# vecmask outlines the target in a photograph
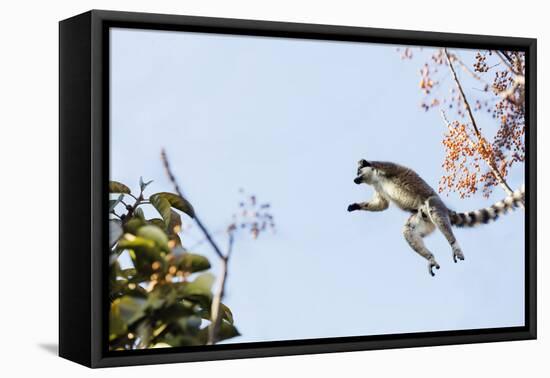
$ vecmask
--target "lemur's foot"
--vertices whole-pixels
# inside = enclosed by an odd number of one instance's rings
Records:
[[[433,272],[433,268],[440,270],[440,266],[436,261],[434,257],[433,257],[429,259],[428,267],[429,271],[429,273],[431,276],[435,276],[435,273]]]
[[[351,204],[350,204],[347,209],[348,212],[353,212],[351,211],[359,210],[360,208],[359,204],[355,203]]]
[[[465,257],[463,253],[459,247],[453,247],[453,260],[456,264],[458,261],[458,260],[462,260],[462,262],[465,258]]]

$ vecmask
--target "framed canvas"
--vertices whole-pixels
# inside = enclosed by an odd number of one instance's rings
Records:
[[[531,339],[536,338],[536,43],[535,39],[103,11],[94,10],[60,22],[60,269],[59,355],[90,367],[145,364]]]

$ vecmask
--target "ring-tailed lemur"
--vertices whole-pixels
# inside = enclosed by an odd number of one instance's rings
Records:
[[[353,180],[357,184],[365,183],[374,187],[375,191],[373,198],[369,202],[355,203],[348,206],[348,211],[360,210],[371,211],[382,211],[388,208],[391,201],[401,209],[412,213],[404,226],[403,233],[406,240],[413,250],[428,260],[429,273],[434,276],[433,268],[439,269],[440,267],[434,256],[424,245],[423,238],[433,232],[437,226],[452,247],[453,259],[456,264],[457,260],[464,260],[464,255],[452,231],[451,226],[464,227],[471,227],[497,219],[498,216],[523,203],[524,195],[524,188],[518,190],[505,199],[496,203],[490,207],[466,213],[458,213],[448,209],[439,196],[422,178],[411,169],[389,162],[367,161],[363,159],[358,162],[358,168],[357,177]]]

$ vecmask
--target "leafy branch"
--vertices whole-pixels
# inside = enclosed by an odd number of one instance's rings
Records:
[[[210,262],[203,256],[188,252],[182,245],[179,235],[182,223],[180,211],[191,218],[195,216],[193,207],[185,198],[174,193],[162,192],[145,197],[144,190],[152,182],[144,182],[140,178],[140,193],[134,196],[126,185],[112,180],[109,185],[109,193],[119,196],[109,201],[110,221],[110,284],[109,297],[111,301],[109,325],[109,349],[114,350],[151,348],[190,345],[205,345],[208,341],[208,328],[201,329],[201,319],[212,319],[211,308],[213,299],[212,288],[214,276],[208,272],[200,273],[210,269]],[[220,302],[217,306],[221,325],[216,342],[240,335],[233,325],[233,316],[229,308]],[[146,219],[142,206],[153,206],[162,218]],[[118,259],[124,251],[129,254],[133,267],[122,269]],[[125,196],[136,199],[132,205],[124,200]],[[125,209],[120,214],[115,212],[116,207]]]
[[[420,105],[423,110],[428,111],[438,107],[448,129],[441,140],[445,150],[445,156],[442,166],[445,172],[440,179],[439,191],[455,191],[463,198],[474,194],[481,188],[485,197],[489,196],[494,187],[500,186],[508,195],[511,191],[507,178],[512,166],[525,161],[525,53],[517,51],[478,50],[469,52],[472,62],[466,62],[455,52],[442,48],[431,50],[420,70],[420,89],[425,95]],[[478,116],[482,111],[492,116],[493,122],[488,121],[486,127],[482,130]],[[401,59],[413,59],[413,48],[407,47],[401,54]],[[478,95],[468,99],[465,89],[470,82]],[[454,120],[448,122],[445,111],[454,112]],[[464,71],[464,77],[459,77],[459,71]]]
[[[463,87],[457,75],[451,58],[446,48],[443,50],[452,76],[460,95],[475,135],[479,152],[481,156],[500,185],[508,195],[512,195],[513,191],[503,176],[497,168],[492,150],[486,140],[482,135],[472,111],[472,109],[463,89]],[[443,118],[450,129],[450,124],[446,118],[444,112],[442,111]]]
[[[208,328],[208,334],[207,345],[215,344],[219,339],[220,328],[223,328],[223,316],[225,307],[222,302],[225,292],[229,269],[229,263],[232,255],[235,238],[235,234],[238,229],[243,229],[248,230],[255,240],[261,232],[269,229],[274,230],[275,225],[272,214],[269,211],[270,203],[258,203],[255,195],[249,196],[247,203],[243,201],[239,203],[239,214],[233,214],[233,220],[226,229],[228,238],[228,242],[225,253],[213,237],[213,235],[202,221],[195,211],[193,219],[204,236],[204,240],[198,243],[207,242],[218,257],[221,265],[220,278],[218,285],[211,304],[211,322]],[[184,194],[174,174],[165,150],[161,150],[161,156],[162,162],[168,177],[173,186],[174,190],[179,196],[183,198]],[[240,192],[245,193],[241,188]]]
[[[255,239],[264,230],[274,227],[273,218],[269,211],[270,205],[266,203],[257,203],[255,195],[239,203],[239,214],[235,214],[225,231],[228,236],[228,245],[224,251],[198,216],[194,208],[184,195],[171,169],[166,153],[162,150],[162,161],[170,180],[174,187],[174,192],[158,192],[146,197],[145,192],[151,182],[139,181],[139,193],[133,193],[125,184],[115,181],[109,182],[109,236],[110,276],[109,297],[111,302],[109,326],[109,350],[120,350],[195,345],[210,345],[240,335],[233,323],[233,313],[223,302],[228,270],[237,231],[249,231]],[[180,234],[190,237],[190,225],[183,227],[182,215],[192,219],[221,262],[219,284],[214,290],[215,278],[208,270],[212,267],[206,257],[192,253],[182,244]],[[144,209],[153,207],[160,217],[147,218]],[[129,257],[131,262],[131,268],[121,268],[129,261],[123,255]],[[205,328],[202,319],[210,321]]]

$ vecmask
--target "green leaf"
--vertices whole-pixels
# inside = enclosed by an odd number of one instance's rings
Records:
[[[195,337],[189,335],[184,332],[176,332],[174,333],[168,333],[162,337],[161,341],[173,347],[190,346],[205,344]]]
[[[149,272],[139,272],[134,268],[129,268],[120,270],[119,276],[125,279],[129,283],[135,283],[135,284],[147,281],[151,278],[146,274],[144,274]],[[136,289],[140,294],[143,288],[136,284]],[[132,294],[136,294],[132,291],[128,291],[129,295]]]
[[[200,275],[195,279],[195,280],[189,283],[188,290],[195,290],[203,292],[207,292],[210,293],[213,285],[215,281],[215,278],[213,274],[209,273],[204,273]]]
[[[116,280],[121,271],[119,262],[115,259],[114,262],[110,263],[109,273],[110,283],[115,283]]]
[[[119,313],[122,320],[129,325],[136,321],[145,315],[146,301],[143,299],[129,296],[125,296],[114,301],[113,304],[118,306]]]
[[[154,225],[162,229],[165,228],[165,223],[162,219],[158,218],[152,218],[154,219],[149,219],[147,222],[152,225]]]
[[[236,327],[230,323],[225,321],[221,321],[216,337],[218,342],[232,338],[240,335]],[[206,343],[208,339],[209,326],[200,330],[199,334],[199,338],[203,344],[207,344]]]
[[[166,225],[165,221],[159,218],[155,218],[147,220],[148,224],[154,225],[166,231],[168,236],[170,240],[174,242],[176,246],[181,246],[181,240],[178,235],[178,233],[181,229],[182,222],[179,214],[175,211],[171,209],[170,212],[171,212],[170,221],[168,225]]]
[[[156,245],[155,241],[147,238],[136,236],[129,234],[125,234],[122,239],[118,243],[118,248],[123,249],[141,249],[149,251],[153,251],[156,249]]]
[[[109,181],[109,192],[112,193],[119,193],[130,194],[131,192],[129,188],[125,185],[119,182],[115,181]]]
[[[191,316],[183,318],[178,319],[177,322],[183,332],[187,334],[196,335],[199,333],[201,324],[202,324],[202,320],[201,317],[195,315],[191,315]]]
[[[138,229],[146,224],[144,220],[142,218],[134,216],[127,220],[123,225],[124,231],[129,233],[132,234],[136,234]]]
[[[125,278],[127,279],[131,277],[136,275],[137,273],[136,269],[134,268],[128,268],[126,269],[120,270],[120,275]]]
[[[171,219],[171,212],[172,212],[170,203],[165,197],[155,194],[150,197],[149,199],[151,203],[160,214],[165,223],[165,227],[169,226]]]
[[[137,283],[145,281],[147,277],[140,281],[139,279],[144,277],[140,277],[139,276],[137,270],[134,268],[126,268],[128,269],[123,269],[119,270],[118,276],[119,276],[123,278],[129,283]]]
[[[176,247],[179,246],[183,245],[182,244],[180,237],[176,234],[174,234],[170,236],[170,240],[173,241]]]
[[[202,271],[209,269],[211,265],[208,259],[201,255],[189,253],[185,253],[182,255],[177,257],[177,262],[176,262],[178,269],[188,272],[192,273]]]
[[[230,324],[234,324],[234,320],[233,315],[230,309],[225,304],[221,303],[220,304],[220,308],[222,315],[222,319],[227,320]],[[203,308],[201,312],[201,317],[204,319],[211,320],[211,306],[206,306],[208,307]]]
[[[165,307],[157,313],[156,318],[168,324],[174,322],[184,317],[192,316],[194,313],[193,309],[181,303],[174,303],[172,306]]]
[[[166,252],[170,252],[168,245],[168,238],[164,231],[160,228],[156,226],[152,225],[145,225],[147,226],[140,227],[137,232],[136,236],[148,239],[154,241],[156,245]]]
[[[129,286],[129,281],[124,279],[120,279],[110,283],[110,292],[109,297],[111,301],[113,301],[121,297],[126,296],[143,299],[144,300],[146,299],[148,294],[146,290],[142,287],[138,285],[134,285],[131,289]]]
[[[148,348],[154,349],[167,348],[169,348],[173,346],[171,345],[163,342],[159,342],[159,343],[154,344]]]
[[[153,330],[150,322],[148,321],[141,321],[137,326],[135,332],[136,330],[136,335],[139,340],[139,344],[138,348],[144,348],[149,346],[150,344],[151,339],[153,335]]]
[[[220,328],[218,332],[217,338],[218,342],[221,341],[238,336],[240,336],[240,334],[236,327],[230,323],[226,322],[227,321],[222,321],[220,325]]]
[[[127,331],[127,326],[126,322],[122,319],[119,306],[119,300],[118,300],[111,304],[111,309],[109,313],[109,340],[113,340],[120,336],[125,334]]]
[[[182,222],[181,217],[177,212],[171,209],[171,212],[170,221],[167,227],[168,234],[171,236],[173,235],[177,235],[181,229]]]
[[[139,182],[140,186],[141,192],[143,192],[147,186],[153,182],[153,180],[147,181],[149,182],[144,182],[142,177],[140,176]]]
[[[134,211],[134,217],[136,217],[143,221],[144,224],[145,222],[145,218],[144,213],[142,209],[138,207]]]
[[[173,285],[176,288],[178,297],[199,303],[204,308],[210,306],[212,298],[211,288],[216,278],[210,273],[203,273],[197,277],[193,282],[184,282]]]
[[[109,200],[109,213],[113,212],[117,205],[122,201],[123,197],[122,193],[117,199],[115,199]]]
[[[222,318],[227,320],[231,325],[232,323],[233,325],[234,321],[233,315],[230,309],[225,304],[221,303],[220,303],[220,307],[223,314],[223,316]]]
[[[160,273],[164,272],[167,266],[166,260],[163,257],[164,252],[161,252],[161,246],[158,245],[156,241],[147,237],[137,236],[127,233],[119,240],[117,247],[117,251],[128,250],[128,253],[137,271],[137,276],[135,281],[142,282],[144,277],[148,277],[154,273]],[[156,227],[154,226],[144,226],[147,227]],[[164,248],[167,249],[165,244]]]
[[[150,199],[152,203],[152,197],[160,197],[165,199],[169,202],[170,206],[181,211],[192,217],[196,216],[194,210],[191,204],[185,199],[176,194],[165,192],[155,193]],[[162,217],[165,219],[167,218]]]
[[[171,306],[177,302],[179,298],[176,285],[166,283],[161,284],[157,284],[154,288],[149,294],[147,301],[149,307],[155,310],[161,309],[163,307],[167,307]]]

